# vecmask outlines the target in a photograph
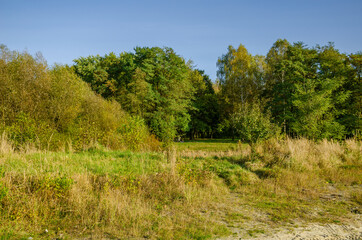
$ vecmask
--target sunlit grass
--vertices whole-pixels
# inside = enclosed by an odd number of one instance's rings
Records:
[[[111,151],[104,149],[96,149],[80,152],[51,152],[37,151],[25,153],[9,151],[0,154],[0,239],[18,239],[32,237],[39,239],[58,238],[62,236],[69,238],[107,238],[194,239],[207,239],[231,234],[230,228],[244,229],[244,236],[256,236],[267,233],[268,226],[282,226],[286,223],[298,222],[343,223],[352,220],[361,203],[361,143],[356,141],[348,141],[344,143],[326,142],[315,143],[304,139],[294,140],[288,139],[284,141],[271,140],[257,145],[253,154],[246,145],[223,140],[176,143],[176,151],[158,152]],[[213,151],[208,145],[218,144],[222,146]],[[189,146],[195,149],[186,151],[184,146]]]
[[[200,151],[198,150],[205,151],[233,151],[237,150],[239,146],[237,140],[227,139],[199,139],[197,140],[187,140],[183,142],[179,142],[175,143],[176,146],[179,151]],[[247,144],[242,144],[243,146],[247,146]]]
[[[128,151],[123,152],[117,151],[87,151],[85,152],[74,153],[58,152],[41,152],[23,155],[24,154],[13,154],[2,157],[5,159],[3,166],[6,170],[16,173],[33,174],[58,173],[68,175],[88,173],[100,175],[109,174],[107,175],[121,174],[119,175],[133,174],[138,175],[143,174],[160,172],[165,168],[166,160],[163,154],[159,153],[136,153]]]

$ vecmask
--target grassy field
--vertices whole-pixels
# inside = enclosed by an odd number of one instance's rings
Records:
[[[361,211],[362,197],[362,177],[361,142],[350,140],[342,143],[326,141],[315,143],[304,139],[294,140],[287,139],[282,141],[272,140],[258,145],[253,155],[247,145],[227,140],[206,140],[178,143],[168,151],[150,152],[111,151],[104,149],[96,149],[83,152],[16,152],[0,146],[0,239],[27,239],[31,236],[35,239],[210,239],[218,237],[235,236],[249,238],[269,233],[271,228],[286,227],[296,227],[309,223],[355,224]]]
[[[238,146],[238,141],[234,141],[230,139],[199,139],[197,140],[187,140],[184,142],[177,142],[176,144],[176,148],[180,151],[213,151],[211,152],[218,151],[234,151],[238,149],[239,145]],[[245,143],[244,146],[246,146]]]

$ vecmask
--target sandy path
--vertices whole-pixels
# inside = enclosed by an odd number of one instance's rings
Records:
[[[350,226],[345,225],[329,224],[324,225],[314,224],[310,224],[304,227],[299,227],[292,229],[275,229],[271,230],[271,233],[265,234],[259,234],[255,237],[245,237],[245,233],[243,235],[241,230],[238,234],[239,236],[231,236],[223,238],[218,238],[221,240],[236,240],[243,239],[266,240],[362,240],[362,225],[358,224],[354,226],[348,225]]]

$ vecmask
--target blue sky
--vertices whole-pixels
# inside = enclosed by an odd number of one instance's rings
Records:
[[[346,53],[353,53],[362,50],[362,0],[310,0],[300,1],[256,0],[252,1],[234,0],[195,0],[191,1],[129,0],[120,1],[104,0],[100,1],[66,0],[58,1],[22,0],[0,0],[0,43],[6,45],[12,50],[27,51],[33,54],[40,51],[51,66],[53,63],[72,64],[72,60],[81,56],[132,51],[135,46],[162,46],[172,47],[176,52],[187,60],[191,59],[198,69],[202,69],[215,80],[217,71],[216,64],[217,58],[226,52],[228,45],[238,46],[241,42],[251,54],[266,54],[274,42],[279,38],[285,38],[291,42],[302,41],[311,47],[317,44],[323,45],[333,41],[337,49]]]

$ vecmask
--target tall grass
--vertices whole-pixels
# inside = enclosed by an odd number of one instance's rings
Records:
[[[181,169],[191,182],[196,181],[202,176],[208,173],[216,174],[232,192],[239,196],[238,204],[247,205],[257,211],[268,215],[263,218],[263,222],[270,222],[274,224],[280,224],[297,219],[298,221],[341,222],[354,217],[350,210],[354,208],[359,209],[361,200],[362,168],[362,160],[361,156],[362,150],[360,141],[348,140],[344,142],[326,141],[315,142],[305,139],[287,139],[283,140],[271,139],[255,146],[255,152],[251,152],[249,148],[244,146],[234,151],[225,151],[216,152],[210,151],[180,152],[183,166]],[[249,218],[253,214],[242,212]],[[231,209],[230,214],[240,214]]]
[[[5,132],[3,132],[0,137],[0,154],[5,154],[14,152],[14,149]]]
[[[255,223],[254,214],[265,214],[263,224],[278,224],[295,219],[328,222],[342,221],[352,214],[349,209],[358,207],[361,202],[360,186],[361,182],[361,142],[351,140],[342,143],[327,141],[316,143],[303,139],[288,139],[284,141],[271,140],[258,145],[253,153],[249,149],[242,150],[236,146],[235,150],[216,154],[206,150],[207,156],[185,156],[183,152],[176,152],[172,149],[167,153],[136,153],[128,151],[108,151],[104,149],[93,149],[81,152],[47,152],[41,151],[24,153],[11,151],[11,147],[5,147],[0,156],[0,236],[8,236],[7,239],[34,236],[41,239],[58,238],[62,236],[70,238],[85,237],[97,239],[108,238],[194,239],[202,239],[229,234],[228,224],[235,224],[244,228]],[[8,146],[4,135],[0,146]],[[246,205],[249,210],[244,211]]]
[[[206,207],[219,197],[218,193],[228,190],[223,186],[218,184],[211,178],[203,179],[203,187],[190,184],[182,176],[175,172],[175,168],[162,153],[142,153],[96,150],[77,153],[62,152],[54,153],[48,152],[26,153],[7,153],[2,155],[0,163],[0,234],[12,228],[13,234],[10,238],[33,236],[46,239],[59,237],[61,235],[70,237],[115,238],[129,238],[134,237],[170,239],[189,239],[206,238],[227,233],[227,228],[212,219],[205,219],[198,210],[202,207]],[[48,233],[44,233],[46,228]]]

